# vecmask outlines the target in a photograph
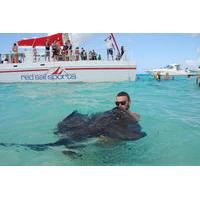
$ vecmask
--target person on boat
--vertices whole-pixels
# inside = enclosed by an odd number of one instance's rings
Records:
[[[48,38],[45,44],[45,62],[47,59],[48,57],[48,62],[50,62],[50,43]]]
[[[53,61],[57,61],[56,60],[57,51],[56,53],[57,50],[56,45],[56,40],[54,40],[52,44],[52,55]]]
[[[16,43],[14,43],[12,49],[13,55],[14,53],[13,58],[13,63],[18,63],[18,47]]]
[[[168,75],[170,74],[167,72],[164,78],[164,80],[170,80],[172,78]]]
[[[79,61],[80,54],[79,47],[76,47],[75,52],[75,60],[78,61]]]
[[[58,39],[56,43],[56,52],[57,60],[56,58],[57,61],[61,59],[61,49],[60,40]]]
[[[66,41],[63,46],[63,50],[67,51],[69,49],[68,42]]]
[[[33,61],[36,62],[37,62],[37,51],[36,46],[33,46]]]
[[[87,53],[84,49],[83,54],[83,60],[87,60]]]
[[[125,46],[121,46],[120,59],[122,58],[125,52],[124,47]]]
[[[68,56],[70,61],[74,60],[73,59],[73,53],[72,44],[70,40],[67,40],[68,48]]]
[[[140,117],[141,116],[137,113],[130,111],[131,100],[129,94],[123,91],[121,92],[119,92],[116,97],[116,101],[115,102],[116,106],[128,111],[131,116],[137,121],[139,121]]]
[[[116,60],[120,60],[121,58],[121,54],[119,53],[117,53],[116,58]]]
[[[106,44],[107,48],[107,60],[109,60],[109,56],[111,56],[112,60],[114,60],[113,53],[114,49],[115,51],[114,45],[112,41],[112,39],[111,34],[109,37],[105,39]]]
[[[69,48],[67,40],[63,46],[64,59],[65,61],[69,61]]]
[[[80,52],[80,56],[81,60],[84,60],[83,54],[84,52],[84,48],[82,47]]]
[[[97,60],[97,55],[95,51],[93,49],[92,51],[92,60]]]
[[[92,60],[92,51],[89,51],[88,58],[90,60]]]

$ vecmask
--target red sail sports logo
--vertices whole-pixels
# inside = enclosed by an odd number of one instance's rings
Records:
[[[59,75],[63,73],[64,69],[63,70],[60,66],[55,69],[54,70],[51,74],[55,75]],[[51,71],[50,69],[49,72]]]
[[[58,80],[76,80],[77,78],[76,74],[74,73],[67,73],[65,69],[61,68],[61,66],[51,69],[49,69],[48,72],[43,74],[44,73],[31,74],[21,75],[21,80],[31,81],[36,80],[34,81],[43,80],[53,80],[51,81]]]

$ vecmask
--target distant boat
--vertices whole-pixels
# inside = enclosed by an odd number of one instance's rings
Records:
[[[196,67],[198,68],[194,68],[189,71],[194,75],[200,75],[200,66]]]
[[[167,74],[170,76],[184,76],[191,75],[190,70],[189,71],[186,67],[186,69],[182,69],[180,65],[178,64],[169,64],[171,65],[167,65],[167,66],[162,68],[148,69],[144,71],[154,76],[155,75],[158,73],[160,73],[161,76],[165,76]]]

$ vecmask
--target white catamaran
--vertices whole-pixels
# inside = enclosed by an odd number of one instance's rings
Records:
[[[61,60],[59,56],[58,56],[57,60],[50,59],[45,61],[45,56],[40,54],[34,55],[33,47],[41,48],[45,49],[46,43],[48,41],[51,48],[55,40],[59,41],[61,48],[65,43],[66,41],[70,41],[73,47],[72,52],[76,51],[74,47],[78,45],[78,42],[80,42],[80,38],[83,39],[84,37],[79,37],[78,34],[60,33],[38,38],[28,39],[24,39],[17,42],[17,46],[20,48],[23,47],[25,51],[15,54],[1,55],[0,74],[0,82],[5,83],[26,82],[39,83],[76,82],[106,82],[129,81],[134,81],[136,74],[136,66],[133,62],[126,59],[123,55],[118,59],[111,60],[95,59],[92,60],[88,58],[84,60],[80,58],[76,59],[75,55],[71,54],[71,58],[66,59],[61,56]],[[117,43],[113,34],[110,34],[110,38],[111,37],[116,50],[120,53]],[[15,60],[17,55],[17,61]]]

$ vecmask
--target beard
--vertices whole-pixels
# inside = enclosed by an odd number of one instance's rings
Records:
[[[129,110],[130,106],[129,102],[126,108],[127,112]]]

